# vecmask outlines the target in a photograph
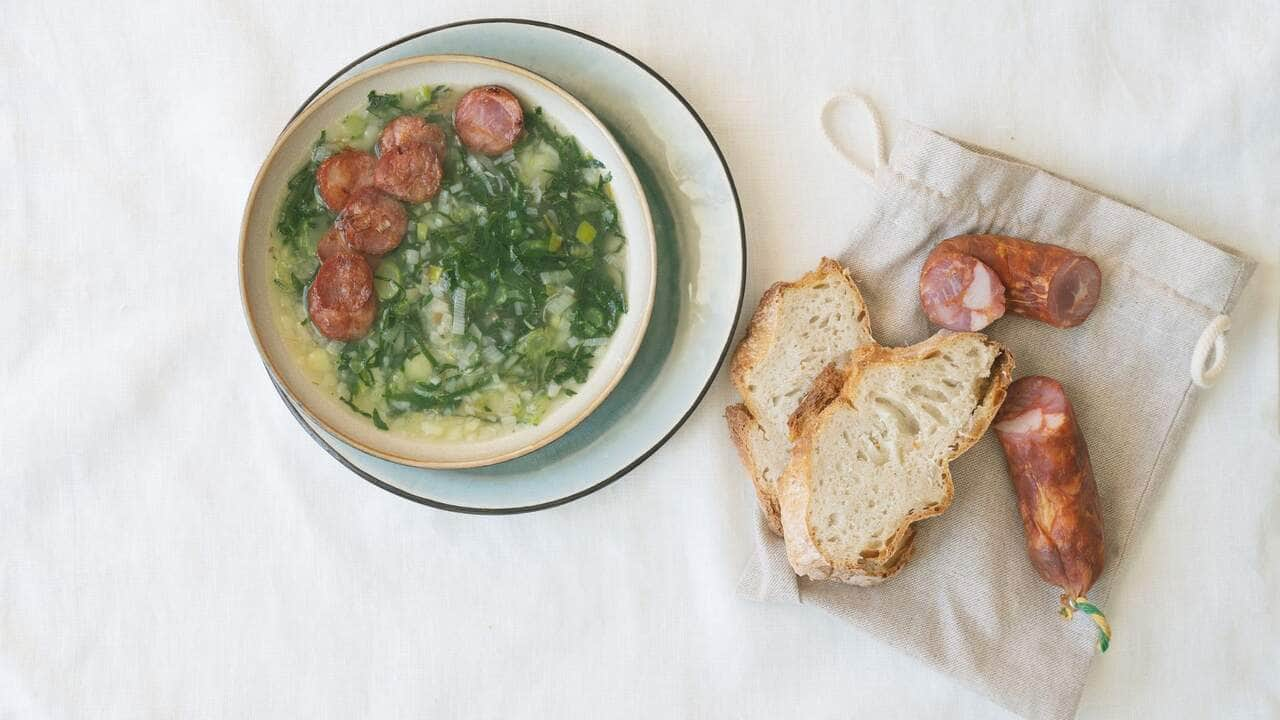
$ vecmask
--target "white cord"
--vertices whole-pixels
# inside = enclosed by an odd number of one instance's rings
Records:
[[[876,169],[888,161],[886,149],[884,128],[880,117],[871,101],[863,94],[853,91],[844,91],[829,98],[821,110],[820,121],[824,133],[829,142],[858,170],[874,181]],[[842,100],[852,100],[860,104],[872,121],[876,140],[875,168],[868,168],[839,141],[835,138],[830,128],[830,114],[835,105]]]
[[[1226,315],[1217,315],[1205,328],[1198,340],[1191,356],[1190,371],[1193,381],[1199,388],[1210,388],[1223,369],[1227,358],[1227,348],[1225,334],[1231,327],[1230,318]],[[1206,369],[1205,365],[1209,358],[1212,350],[1212,364]]]

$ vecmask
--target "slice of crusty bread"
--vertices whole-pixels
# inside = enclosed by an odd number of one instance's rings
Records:
[[[726,417],[732,438],[755,486],[757,497],[772,530],[782,533],[775,485],[788,464],[791,446],[786,423],[812,384],[815,376],[828,364],[843,365],[855,349],[873,343],[865,303],[847,271],[835,261],[824,257],[817,268],[795,281],[775,283],[763,296],[731,361],[730,375],[744,402],[727,408]]]
[[[796,573],[820,580],[830,577],[853,584],[874,584],[897,572],[913,552],[913,522],[942,513],[951,503],[953,491],[949,462],[972,446],[986,430],[1004,398],[1013,367],[1012,356],[997,343],[978,333],[942,333],[908,348],[863,347],[856,353],[847,371],[824,370],[790,422],[797,438],[790,463],[779,485],[780,510],[789,559]]]

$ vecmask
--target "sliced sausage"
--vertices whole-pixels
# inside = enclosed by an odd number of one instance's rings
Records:
[[[378,158],[374,176],[374,186],[397,199],[414,204],[426,202],[439,192],[443,176],[443,168],[439,157],[426,144],[411,144],[392,147]]]
[[[319,332],[328,338],[345,342],[359,339],[366,335],[373,325],[377,311],[377,298],[374,290],[372,269],[364,258],[356,254],[340,253],[329,258],[322,263],[308,291],[308,312],[312,323]]]
[[[376,272],[382,260],[380,256],[365,254],[351,247],[344,238],[336,226],[331,226],[329,230],[322,236],[317,245],[317,254],[322,262],[336,255],[345,253],[362,255],[372,269]]]
[[[921,303],[927,316],[935,324],[955,331],[976,331],[986,327],[1005,313],[1005,287],[991,268],[973,256],[952,252],[934,252],[928,258],[922,272],[919,291]]]
[[[513,147],[523,130],[524,124],[523,110],[517,98],[505,88],[491,85],[474,88],[466,93],[460,100],[454,111],[454,126],[459,139],[466,147],[474,152],[490,156],[500,155]]]
[[[351,195],[357,191],[373,184],[376,159],[370,154],[348,149],[334,154],[321,163],[316,172],[316,181],[319,192],[327,207],[334,212],[340,212],[347,204]]]
[[[425,145],[443,162],[446,150],[446,139],[444,131],[436,125],[430,123],[420,116],[402,115],[389,122],[379,136],[378,147],[379,154],[384,154],[396,147],[419,144]]]
[[[352,253],[356,252],[346,241],[336,226],[332,226],[321,238],[318,242],[317,247],[317,254],[322,261],[328,260],[329,258],[342,253]]]
[[[395,249],[400,243],[407,229],[407,216],[402,204],[374,188],[365,188],[352,196],[346,207],[336,218],[334,225],[347,245],[355,251],[372,255],[383,255]]]
[[[933,251],[925,263],[921,278],[921,296],[942,297],[947,293],[938,289],[953,281],[942,279],[941,260],[935,261],[935,255],[954,254],[971,256],[987,266],[1004,286],[1003,302],[1008,311],[1063,328],[1076,326],[1086,319],[1097,303],[1101,292],[1101,273],[1097,265],[1089,258],[1059,246],[1004,236],[988,235],[962,235],[944,240]],[[924,307],[931,320],[946,327],[947,313],[936,304]],[[975,330],[980,328],[971,326],[962,329]],[[949,303],[953,311],[955,301]]]
[[[1064,603],[1084,597],[1104,569],[1103,528],[1098,496],[1086,444],[1063,388],[1057,381],[1041,375],[1016,380],[1008,389],[1006,399],[995,419],[994,430],[1001,443],[1016,492],[1026,535],[1027,550],[1034,567],[1045,581],[1065,589]]]

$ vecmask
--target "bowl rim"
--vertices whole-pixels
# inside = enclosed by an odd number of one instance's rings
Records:
[[[310,96],[277,136],[258,169],[246,199],[241,219],[237,258],[241,308],[259,356],[282,395],[291,401],[290,406],[300,411],[328,433],[360,451],[396,464],[426,469],[461,469],[491,466],[529,454],[557,440],[578,425],[596,410],[620,383],[632,364],[646,335],[653,310],[657,281],[657,255],[656,238],[647,195],[624,150],[605,124],[575,96],[556,83],[524,67],[488,56],[458,53],[432,53],[395,60],[354,75],[334,85],[334,76]],[[514,448],[486,455],[456,460],[434,460],[408,456],[364,442],[342,430],[308,405],[285,379],[263,343],[260,324],[272,319],[255,317],[249,298],[247,259],[250,220],[254,209],[263,199],[259,196],[268,170],[301,124],[343,91],[382,75],[406,67],[447,62],[484,65],[523,77],[562,99],[597,130],[621,163],[621,169],[634,189],[640,208],[641,240],[648,248],[647,286],[643,292],[643,305],[627,348],[607,381],[580,409],[551,429]],[[629,260],[627,276],[631,277],[635,269]],[[610,172],[616,175],[618,169],[610,167]],[[628,236],[628,245],[637,240]]]

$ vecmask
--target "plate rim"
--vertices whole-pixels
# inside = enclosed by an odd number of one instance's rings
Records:
[[[736,183],[723,152],[709,128],[688,100],[668,81],[650,66],[625,50],[583,31],[545,21],[512,17],[489,17],[457,21],[432,26],[400,37],[364,53],[324,80],[301,104],[285,123],[286,128],[318,97],[329,89],[339,78],[370,58],[406,42],[437,32],[463,26],[494,24],[515,24],[532,26],[564,33],[595,44],[621,56],[654,78],[683,106],[700,128],[714,151],[728,181],[737,216],[742,257],[743,261],[739,279],[738,299],[731,330],[712,371],[690,405],[673,425],[654,444],[611,475],[579,491],[545,502],[507,508],[472,507],[443,502],[415,494],[386,482],[352,463],[327,442],[305,419],[265,366],[269,378],[278,395],[295,420],[322,449],[350,471],[375,486],[417,504],[456,513],[478,515],[509,515],[533,512],[563,505],[591,494],[622,478],[658,451],[687,421],[705,398],[724,363],[740,320],[746,285],[747,250],[745,222]]]

